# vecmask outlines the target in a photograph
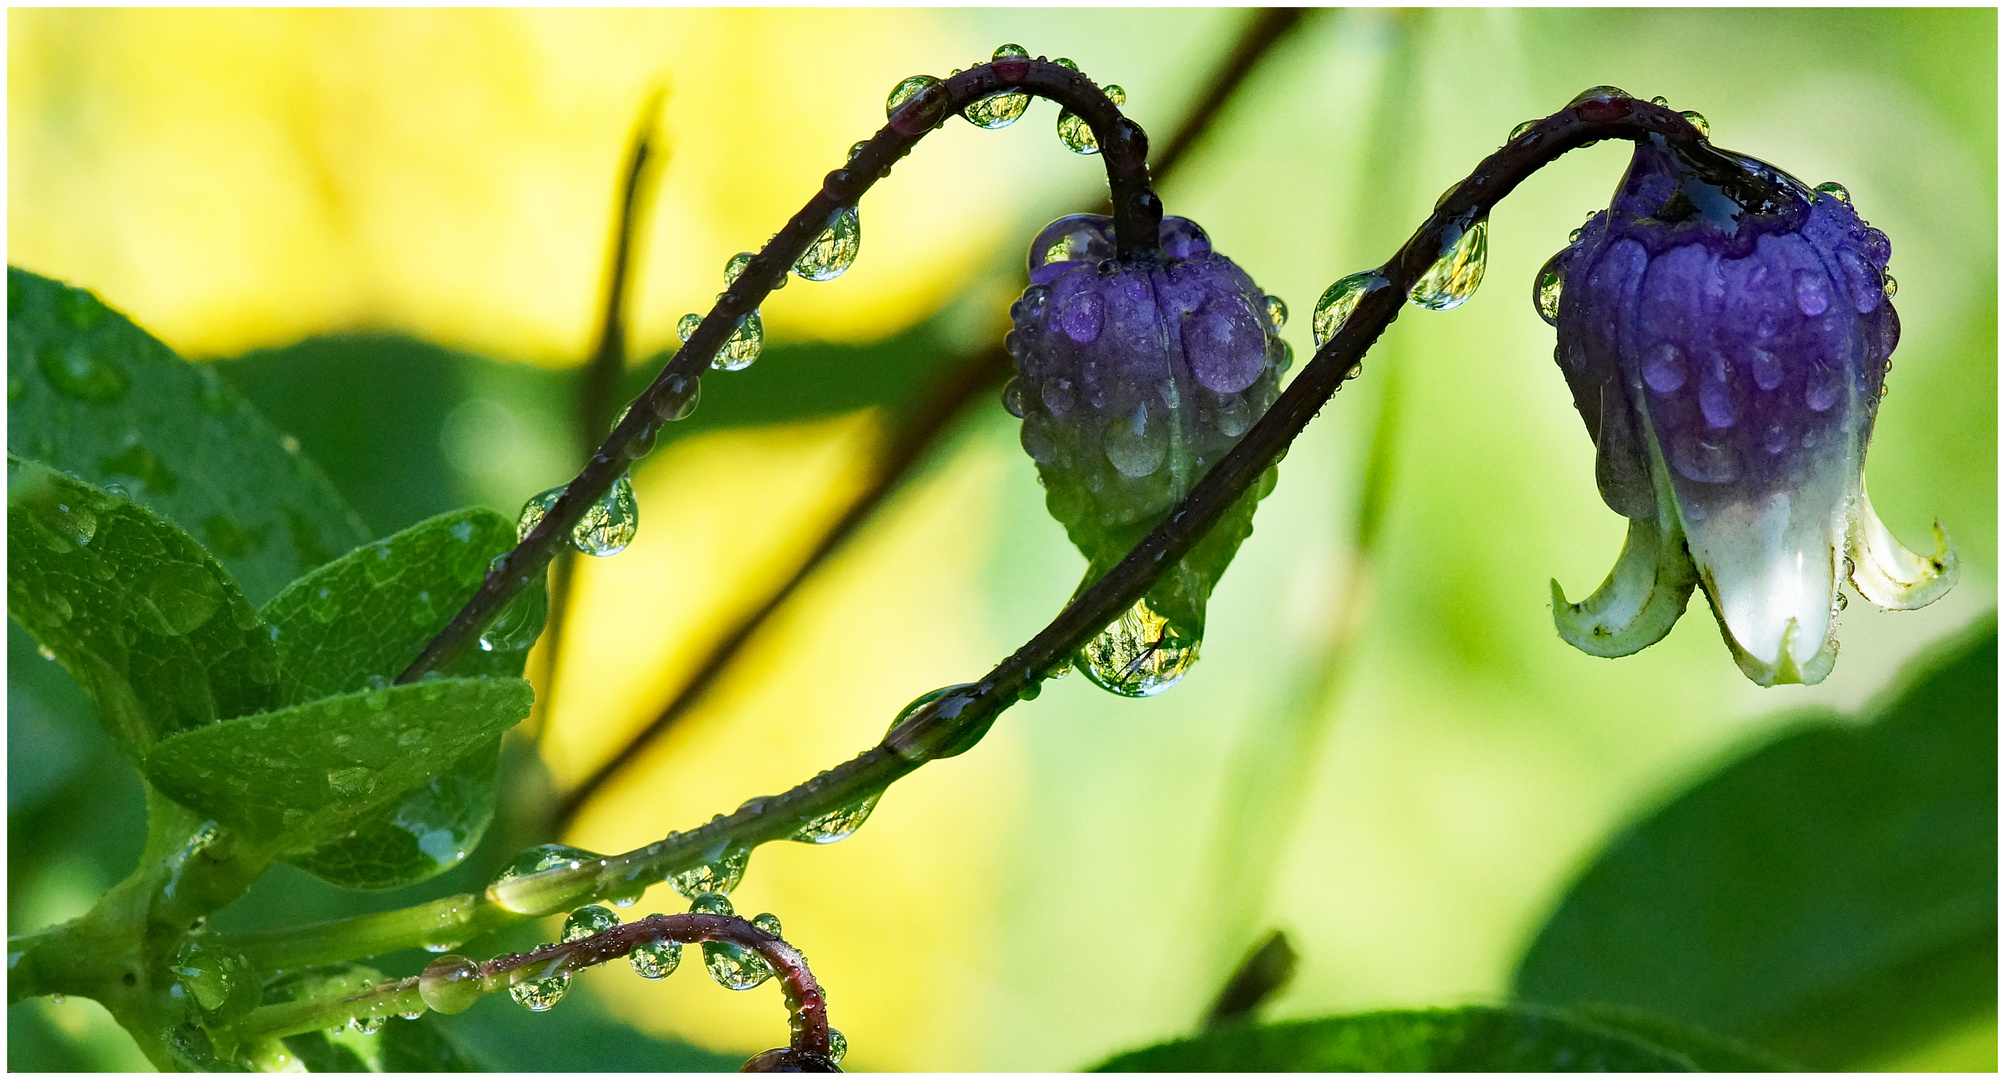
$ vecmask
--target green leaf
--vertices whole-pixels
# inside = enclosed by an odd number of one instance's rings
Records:
[[[1236,1026],[1119,1055],[1093,1070],[1107,1072],[1435,1071],[1440,1072],[1538,1071],[1559,1072],[1617,1071],[1630,1072],[1698,1071],[1690,1059],[1617,1031],[1574,1018],[1555,1010],[1520,1007],[1469,1007],[1465,1008],[1380,1012],[1267,1025]]]
[[[282,704],[293,705],[336,694],[386,685],[408,665],[478,587],[490,560],[514,545],[515,527],[489,510],[469,509],[442,515],[360,548],[294,582],[266,605],[263,613],[276,632]],[[455,865],[479,840],[493,816],[500,741],[494,740],[330,842],[285,860],[336,885],[381,890],[425,880]],[[470,650],[443,674],[519,677],[537,628],[532,625],[495,650]]]
[[[256,601],[270,596],[305,570],[324,562],[368,538],[363,525],[322,473],[211,370],[189,363],[88,292],[11,267],[8,272],[8,444],[10,452],[66,471],[103,487],[114,486],[200,539]]]
[[[229,573],[186,533],[142,507],[75,479],[9,455],[8,468],[8,612],[50,650],[88,694],[120,749],[137,760],[158,740],[217,721],[270,708],[278,700],[275,651],[266,628]]]
[[[222,722],[163,741],[147,757],[143,770],[161,791],[186,806],[255,835],[276,838],[293,851],[337,836],[483,746],[528,714],[534,691],[521,679],[437,679],[332,697],[268,713]]]
[[[435,1022],[433,1014],[425,1014],[413,1020],[391,1020],[380,1034],[380,1064],[382,1072],[474,1072],[487,1071],[473,1054]]]
[[[1863,1064],[1996,1009],[1997,640],[1995,614],[1943,650],[1862,723],[1803,727],[1729,765],[1616,837],[1570,890],[1520,961],[1514,987],[1521,997],[1556,1004],[1597,1002],[1643,1009],[1743,1040],[1817,1069]]]
[[[292,705],[380,685],[397,676],[476,591],[491,560],[515,545],[514,525],[491,511],[475,508],[439,515],[383,540],[367,544],[291,583],[263,607],[261,614],[274,629],[280,672],[281,704]],[[529,646],[525,639],[499,651],[473,651],[448,674],[520,676]]]

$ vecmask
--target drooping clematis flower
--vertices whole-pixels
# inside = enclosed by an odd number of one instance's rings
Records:
[[[1272,404],[1291,355],[1278,333],[1286,308],[1263,292],[1232,261],[1214,253],[1204,231],[1188,219],[1165,217],[1161,225],[1162,262],[1132,267],[1116,262],[1110,217],[1077,214],[1051,223],[1032,241],[1029,286],[1011,308],[1013,327],[1005,342],[1018,374],[1003,391],[1006,408],[1022,420],[1021,440],[1047,488],[1047,506],[1089,561],[1088,584],[1110,569],[1171,510]],[[1139,603],[1079,654],[1089,678],[1115,693],[1140,697],[1169,688],[1196,658],[1208,594],[1250,529],[1254,504],[1272,486],[1272,471],[1190,552],[1164,574]]]
[[[1933,556],[1917,556],[1894,539],[1873,511],[1862,480],[1865,455],[1898,333],[1886,235],[1864,223],[1837,184],[1813,189],[1764,162],[1703,146],[1683,147],[1654,136],[1639,146],[1609,208],[1593,217],[1539,275],[1534,304],[1559,330],[1555,357],[1596,448],[1596,479],[1605,503],[1631,520],[1627,543],[1605,583],[1581,604],[1569,604],[1553,582],[1554,617],[1563,639],[1596,656],[1627,656],[1661,639],[1680,616],[1695,585],[1704,590],[1737,665],[1757,685],[1820,682],[1835,661],[1840,576],[1881,608],[1920,608],[1949,590],[1957,575],[1956,556],[1938,523]]]

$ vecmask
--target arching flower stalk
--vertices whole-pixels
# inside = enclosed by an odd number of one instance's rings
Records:
[[[1920,608],[1947,592],[1958,576],[1955,553],[1938,524],[1933,556],[1917,556],[1895,540],[1873,511],[1862,477],[1866,451],[1899,331],[1886,235],[1864,223],[1837,184],[1813,189],[1771,165],[1698,142],[1673,142],[1654,134],[1642,140],[1608,210],[1596,215],[1543,270],[1535,287],[1535,304],[1559,330],[1555,356],[1596,448],[1596,480],[1605,503],[1631,520],[1627,543],[1605,583],[1581,604],[1569,603],[1553,582],[1554,617],[1562,638],[1594,656],[1627,656],[1661,639],[1683,612],[1694,586],[1704,590],[1737,665],[1756,684],[1817,683],[1830,672],[1836,653],[1840,578],[1884,608]]]

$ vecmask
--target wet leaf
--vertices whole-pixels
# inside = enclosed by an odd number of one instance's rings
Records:
[[[367,539],[366,529],[321,472],[235,392],[203,365],[191,364],[91,294],[10,266],[8,273],[9,451],[103,486],[112,485],[193,535],[227,567],[253,601],[262,601],[305,571]]]
[[[1093,1071],[1226,1072],[1312,1071],[1433,1072],[1541,1071],[1552,1072],[1618,1071],[1627,1072],[1698,1071],[1692,1060],[1624,1033],[1548,1009],[1473,1007],[1380,1012],[1277,1024],[1227,1027],[1201,1036],[1120,1054]]]
[[[294,582],[265,606],[264,613],[276,632],[282,703],[295,704],[388,683],[399,674],[478,587],[490,559],[514,545],[514,525],[488,510],[468,509],[441,515],[356,550]],[[499,743],[496,739],[354,827],[352,833],[285,860],[332,883],[355,888],[384,889],[424,880],[453,866],[478,843],[493,815]],[[444,673],[452,675],[516,677],[522,674],[530,633],[516,647],[469,651]]]
[[[299,849],[336,837],[485,745],[528,714],[534,692],[521,679],[438,679],[342,695],[213,725],[161,742],[148,756],[143,767],[149,779],[170,797],[218,820]]]
[[[1993,616],[1947,646],[1859,723],[1804,726],[1724,768],[1617,836],[1573,886],[1520,961],[1515,990],[1526,999],[1563,1004],[1593,1002],[1641,1008],[1743,1040],[1815,1068],[1843,1068],[1915,1044],[1996,1006],[1996,624]]]
[[[8,595],[10,616],[31,632],[85,690],[120,749],[137,760],[158,740],[220,720],[266,709],[277,703],[277,659],[267,630],[229,573],[182,530],[137,504],[58,472],[9,456]]]
[[[380,1035],[381,1071],[388,1072],[478,1072],[487,1070],[471,1052],[437,1023],[431,1013],[412,1020],[391,1020]]]

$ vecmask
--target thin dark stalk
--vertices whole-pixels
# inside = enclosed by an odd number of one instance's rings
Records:
[[[527,982],[571,974],[623,957],[639,946],[665,941],[689,944],[720,942],[755,952],[769,965],[781,986],[789,1013],[792,1049],[827,1060],[831,1052],[826,997],[798,948],[739,916],[694,912],[644,917],[572,942],[547,944],[529,952],[510,954],[480,963],[460,981],[476,986],[481,995]],[[420,992],[420,976],[379,984],[348,997],[284,1003],[258,1009],[245,1018],[239,1030],[246,1040],[278,1037],[337,1026],[351,1019],[422,1013],[427,1007]]]
[[[1019,90],[1056,101],[1086,122],[1098,141],[1113,195],[1117,253],[1126,262],[1145,262],[1159,257],[1160,202],[1149,184],[1146,133],[1116,107],[1098,87],[1077,71],[1041,59],[999,61],[977,66],[924,89],[905,102],[882,129],[864,143],[846,165],[827,174],[820,191],[763,248],[722,295],[671,362],[636,400],[547,514],[489,574],[483,584],[397,680],[411,683],[459,654],[515,594],[527,587],[567,540],[571,529],[637,458],[645,455],[665,418],[679,415],[711,360],[839,212],[852,205],[923,137],[969,104],[995,93]]]
[[[614,395],[626,367],[634,237],[652,200],[643,197],[643,179],[659,171],[654,162],[654,139],[666,90],[656,89],[643,105],[631,138],[609,246],[603,306],[596,342],[586,365],[581,369],[577,421],[577,432],[581,453],[589,456],[613,418]],[[538,688],[537,714],[547,719],[554,704],[559,655],[574,590],[575,551],[559,549],[548,571],[549,599],[538,670],[532,680]]]
[[[901,488],[954,422],[988,388],[1000,386],[1010,367],[1004,350],[991,346],[958,357],[876,460],[868,483],[786,578],[717,638],[693,674],[646,725],[559,800],[554,830],[561,835],[592,796],[703,699],[760,629],[876,514],[892,493]],[[1302,8],[1257,9],[1244,32],[1198,102],[1171,137],[1150,171],[1159,183],[1166,180],[1256,66],[1302,17]]]
[[[1140,596],[1165,569],[1191,548],[1280,456],[1347,378],[1358,371],[1363,355],[1399,314],[1413,285],[1465,231],[1534,172],[1572,149],[1610,138],[1641,141],[1652,136],[1706,155],[1703,137],[1678,112],[1618,96],[1576,103],[1525,129],[1443,196],[1432,215],[1378,271],[1379,279],[1269,410],[1166,518],[1113,569],[1074,597],[1050,624],[976,683],[951,688],[904,716],[880,744],[782,794],[750,800],[730,815],[630,852],[497,883],[479,898],[456,897],[396,912],[303,928],[294,934],[318,942],[361,940],[413,945],[435,940],[465,940],[480,932],[596,898],[631,894],[636,884],[647,884],[794,833],[814,819],[867,798],[928,761],[964,752],[978,742],[998,716]]]

